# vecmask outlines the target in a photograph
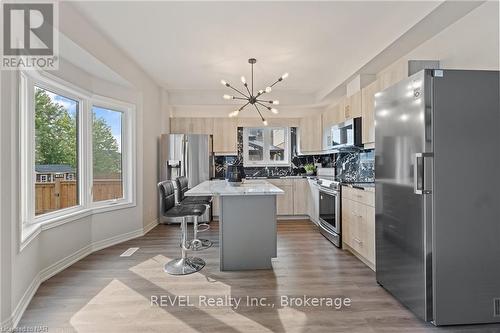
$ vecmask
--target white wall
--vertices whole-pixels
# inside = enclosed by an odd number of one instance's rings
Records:
[[[21,251],[18,244],[19,236],[19,159],[17,89],[17,74],[13,72],[2,72],[1,79],[0,149],[0,169],[3,173],[0,194],[2,198],[0,205],[0,266],[1,270],[0,289],[0,323],[10,325],[12,320],[18,320],[22,312],[35,291],[40,281],[69,263],[103,246],[142,234],[145,228],[154,225],[157,215],[157,194],[156,190],[157,158],[157,138],[168,126],[168,113],[165,117],[164,112],[168,112],[168,97],[138,66],[79,15],[70,3],[60,3],[60,29],[62,33],[116,73],[129,83],[130,87],[125,87],[94,77],[77,67],[85,64],[74,65],[62,61],[60,70],[53,74],[87,90],[106,96],[130,102],[136,105],[137,154],[136,165],[136,207],[112,211],[82,218],[51,229],[43,230]]]
[[[499,1],[488,1],[477,8],[436,35],[420,45],[403,57],[380,72],[392,71],[397,67],[407,67],[407,60],[439,60],[441,68],[448,69],[465,69],[496,70],[500,69],[499,61],[500,61],[499,43],[500,39],[499,30]]]

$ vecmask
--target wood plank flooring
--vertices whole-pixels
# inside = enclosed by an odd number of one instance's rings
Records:
[[[171,276],[163,272],[163,265],[171,259],[179,256],[180,228],[176,225],[160,225],[144,236],[97,252],[85,258],[43,283],[24,314],[19,326],[47,326],[50,332],[198,332],[202,333],[245,332],[390,332],[500,332],[500,325],[489,325],[436,328],[419,320],[376,283],[374,272],[349,253],[336,248],[323,237],[310,221],[279,221],[278,226],[278,258],[273,263],[274,270],[234,272],[220,272],[218,257],[218,224],[213,222],[209,231],[200,235],[215,241],[214,247],[194,254],[206,260],[207,265],[201,272],[186,276]],[[280,303],[282,296],[299,297],[314,297],[351,298],[351,306],[337,309],[327,306],[287,306]],[[212,307],[207,304],[199,304],[200,296],[209,298],[229,296],[246,301],[245,296],[266,298],[265,306],[222,306]],[[130,257],[119,257],[129,247],[141,248]],[[165,299],[164,306],[151,305],[151,296]],[[169,295],[172,302],[177,295],[187,298],[176,298],[173,306],[167,303]],[[188,295],[193,305],[186,305]]]

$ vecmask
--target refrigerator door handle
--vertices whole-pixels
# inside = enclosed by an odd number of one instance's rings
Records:
[[[431,153],[414,153],[414,162],[413,166],[414,168],[413,172],[414,182],[414,193],[420,195],[426,194],[430,194],[433,192],[429,189],[424,189],[425,185],[424,178],[425,170],[424,165],[425,165],[424,161],[425,157],[431,157],[434,155]]]

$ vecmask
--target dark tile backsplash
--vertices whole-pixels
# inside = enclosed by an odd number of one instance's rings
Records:
[[[246,176],[260,176],[277,177],[294,175],[298,175],[304,173],[303,166],[312,163],[319,163],[324,167],[335,167],[337,178],[342,181],[349,182],[374,182],[374,150],[365,150],[350,152],[345,152],[316,155],[298,155],[297,150],[297,128],[291,127],[291,167],[244,167]],[[226,165],[239,165],[243,164],[243,128],[239,126],[237,136],[238,143],[237,147],[238,149],[237,155],[215,156],[215,172],[216,178],[225,178]]]

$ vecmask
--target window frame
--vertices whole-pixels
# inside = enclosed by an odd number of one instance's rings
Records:
[[[290,159],[291,153],[291,131],[289,127],[243,127],[243,164],[245,167],[274,166],[282,166],[286,167],[291,165]],[[249,142],[248,137],[249,131],[254,129],[258,129],[263,131],[264,144],[263,149],[263,160],[259,161],[250,161],[249,156]],[[281,129],[285,131],[285,155],[283,161],[275,161],[271,160],[270,156],[271,136],[271,130]]]
[[[132,147],[135,140],[135,135],[132,122],[130,120],[130,115],[133,111],[130,104],[122,102],[102,96],[94,95],[91,100],[89,111],[89,115],[90,119],[89,126],[90,149],[89,153],[90,159],[89,178],[90,182],[89,186],[91,193],[90,202],[92,207],[101,208],[112,205],[122,204],[134,201],[132,190],[134,186],[130,180],[134,178],[132,175],[134,169],[132,163],[136,159]],[[122,188],[123,196],[119,199],[111,199],[98,201],[94,202],[92,194],[93,192],[93,144],[92,140],[93,136],[92,132],[93,128],[92,119],[93,107],[98,107],[122,113],[121,135],[122,165]],[[132,155],[134,155],[132,160]]]
[[[135,151],[136,138],[135,133],[135,105],[91,93],[46,72],[32,71],[20,71],[18,84],[19,92],[20,125],[19,140],[21,148],[20,155],[20,186],[19,197],[21,205],[20,216],[22,234],[21,239],[21,244],[27,244],[36,232],[39,225],[44,230],[92,214],[136,206],[135,184],[136,180]],[[78,102],[77,157],[77,173],[73,178],[78,181],[78,192],[79,200],[78,205],[35,216],[35,184],[36,180],[35,165],[35,130],[34,126],[35,110],[35,103],[34,98],[35,86],[74,100]],[[98,202],[98,205],[93,204],[91,195],[92,177],[92,106],[96,101],[104,103],[108,108],[124,112],[122,128],[122,150],[123,168],[127,170],[122,170],[123,192],[123,198],[119,200],[109,200]],[[127,139],[123,139],[124,135]]]

